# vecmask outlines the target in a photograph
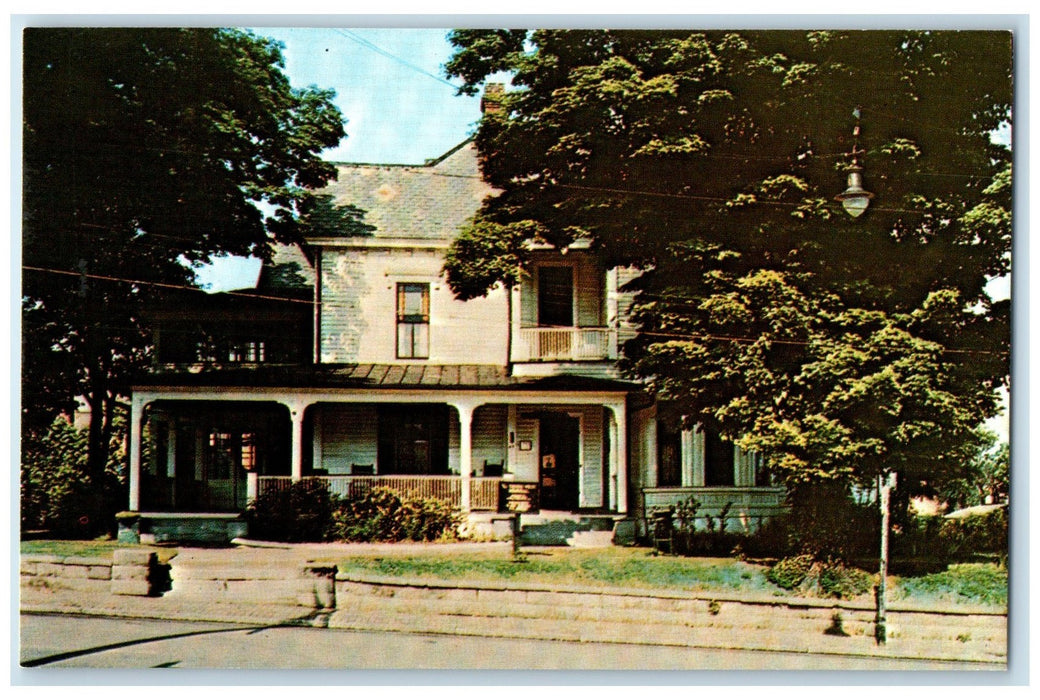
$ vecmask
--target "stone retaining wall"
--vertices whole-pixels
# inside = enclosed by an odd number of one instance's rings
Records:
[[[108,592],[119,595],[149,596],[161,592],[163,573],[154,551],[143,549],[120,549],[114,551],[111,557],[100,556],[88,557],[49,555],[22,555],[20,563],[20,575],[23,585],[42,588],[57,587],[74,590]]]

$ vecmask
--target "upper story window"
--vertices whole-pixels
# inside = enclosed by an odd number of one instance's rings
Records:
[[[430,287],[429,283],[398,283],[397,288],[397,357],[401,359],[425,359],[429,357]]]
[[[574,295],[573,268],[569,266],[540,266],[538,270],[538,326],[557,326],[570,327],[574,325]]]

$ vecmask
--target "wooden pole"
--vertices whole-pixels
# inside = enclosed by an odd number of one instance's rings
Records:
[[[886,644],[888,633],[886,603],[890,518],[890,492],[895,483],[895,474],[883,474],[878,477],[879,496],[881,515],[881,529],[879,575],[879,581],[876,591],[876,607],[875,638],[877,644]]]

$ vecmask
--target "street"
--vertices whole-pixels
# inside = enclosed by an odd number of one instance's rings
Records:
[[[21,614],[20,662],[28,679],[53,668],[136,669],[176,668],[207,669],[450,670],[663,670],[938,671],[1003,670],[999,666],[974,663],[934,662],[847,656],[689,648],[654,645],[563,642],[381,632],[359,632],[301,627],[249,627],[229,624],[53,615]]]

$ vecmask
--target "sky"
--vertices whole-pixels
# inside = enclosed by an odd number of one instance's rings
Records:
[[[480,116],[479,96],[456,96],[456,88],[444,75],[443,66],[453,52],[447,39],[448,29],[251,27],[255,34],[273,38],[284,44],[285,71],[294,87],[314,86],[336,90],[335,103],[344,115],[347,135],[338,146],[321,154],[330,161],[366,163],[421,164],[426,160],[441,156],[473,134]],[[226,257],[198,270],[199,282],[212,292],[253,286],[259,272],[259,260]]]

